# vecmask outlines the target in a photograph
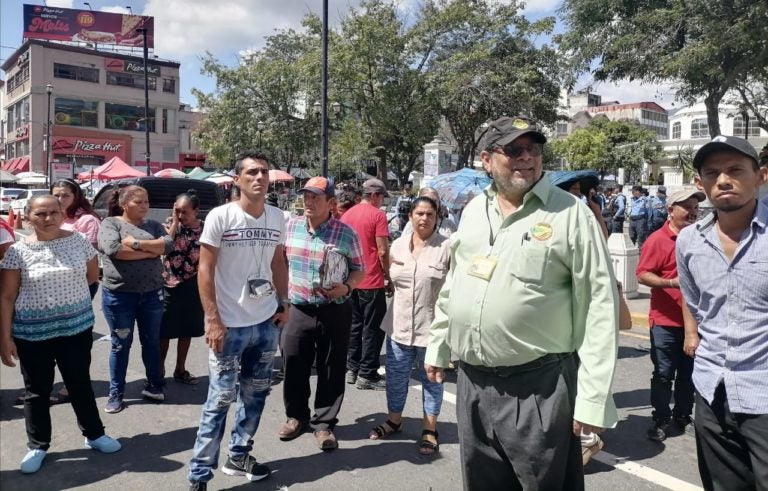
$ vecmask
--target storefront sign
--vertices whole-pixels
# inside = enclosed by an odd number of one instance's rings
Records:
[[[108,159],[117,156],[124,160],[126,154],[125,143],[121,140],[112,140],[104,138],[84,137],[54,137],[52,147],[55,154],[59,155],[63,154],[67,155],[86,156],[103,156]]]
[[[30,131],[29,125],[25,125],[20,127],[16,128],[15,132],[15,136],[16,140],[28,139],[29,135],[29,129]]]
[[[69,163],[64,163],[52,162],[51,165],[52,178],[54,182],[55,181],[61,179],[69,178],[73,178],[73,164]]]
[[[111,58],[105,58],[105,66],[107,70],[134,73],[144,73],[144,67],[143,62],[137,62]],[[147,71],[149,75],[156,76],[160,76],[160,66],[148,64]]]
[[[153,48],[154,30],[154,21],[153,17],[86,10],[82,10],[24,4],[24,38],[80,42],[100,44],[111,44],[125,46],[143,46],[143,35],[136,30],[142,28],[147,28],[147,42],[148,48]]]
[[[19,56],[17,60],[17,66],[21,66],[24,65],[29,62],[30,54],[29,50],[19,55]]]

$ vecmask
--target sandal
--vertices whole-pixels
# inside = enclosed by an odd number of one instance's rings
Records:
[[[174,373],[173,379],[177,382],[182,383],[188,385],[194,385],[198,384],[198,379],[190,374],[190,372],[185,370],[184,372],[178,373]]]
[[[425,429],[422,432],[422,439],[419,444],[419,453],[422,455],[431,455],[439,451],[438,434],[439,432]],[[425,437],[430,436],[434,437],[435,441],[434,443]]]
[[[372,429],[369,435],[369,439],[374,440],[378,440],[386,438],[391,435],[400,431],[402,423],[402,421],[397,424],[394,423],[388,419],[386,422]]]

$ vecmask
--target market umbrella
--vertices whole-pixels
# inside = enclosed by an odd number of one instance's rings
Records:
[[[187,175],[188,178],[202,180],[206,179],[211,176],[214,172],[206,171],[202,167],[197,167],[190,171]]]
[[[457,210],[463,209],[472,198],[482,193],[483,189],[490,185],[492,180],[484,171],[477,170],[469,168],[463,168],[458,171],[453,172],[436,176],[427,181],[426,185],[433,188],[438,192],[443,206],[450,209]]]
[[[45,185],[47,177],[43,174],[34,172],[22,172],[16,175],[17,179],[16,184],[23,185]]]
[[[282,170],[278,169],[269,169],[269,182],[290,182],[294,180],[294,177]]]
[[[169,178],[188,178],[187,174],[177,169],[172,168],[168,168],[157,172],[153,175],[156,177]]]
[[[205,180],[213,182],[220,185],[234,183],[234,178],[224,173],[217,172],[213,173],[208,177]]]
[[[14,182],[18,181],[19,178],[9,172],[1,170],[0,171],[0,182]]]
[[[591,187],[593,188],[598,186],[600,181],[598,172],[594,170],[572,170],[570,171],[555,171],[547,172],[547,175],[553,185],[557,186],[567,191],[574,182],[588,181]]]

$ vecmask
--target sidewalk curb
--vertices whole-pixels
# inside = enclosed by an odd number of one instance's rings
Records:
[[[630,312],[633,327],[639,327],[648,328],[649,326],[648,317],[648,313]]]

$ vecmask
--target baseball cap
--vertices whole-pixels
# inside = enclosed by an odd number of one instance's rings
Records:
[[[331,198],[335,197],[335,188],[333,179],[325,178],[326,177],[317,176],[309,179],[303,188],[298,191],[301,192],[311,192],[317,195],[325,195]]]
[[[702,146],[695,155],[693,161],[693,167],[698,171],[707,157],[713,153],[724,150],[729,151],[735,151],[744,155],[758,162],[760,161],[756,150],[747,140],[733,136],[720,135],[715,137],[709,142]]]
[[[363,194],[368,195],[376,193],[382,194],[383,196],[388,197],[389,193],[387,192],[385,184],[381,180],[374,178],[366,180],[363,184]]]
[[[693,189],[684,189],[677,191],[673,192],[667,199],[667,204],[670,206],[674,204],[682,202],[694,196],[700,202],[704,201],[706,197],[704,193],[700,191]]]
[[[540,132],[534,123],[528,118],[524,116],[517,116],[513,118],[504,116],[489,123],[483,135],[483,148],[487,149],[499,146],[503,146],[524,135],[530,135],[533,140],[537,143],[544,144],[547,140],[544,134]]]
[[[666,195],[667,191],[665,186],[661,185],[657,188],[657,192]]]

